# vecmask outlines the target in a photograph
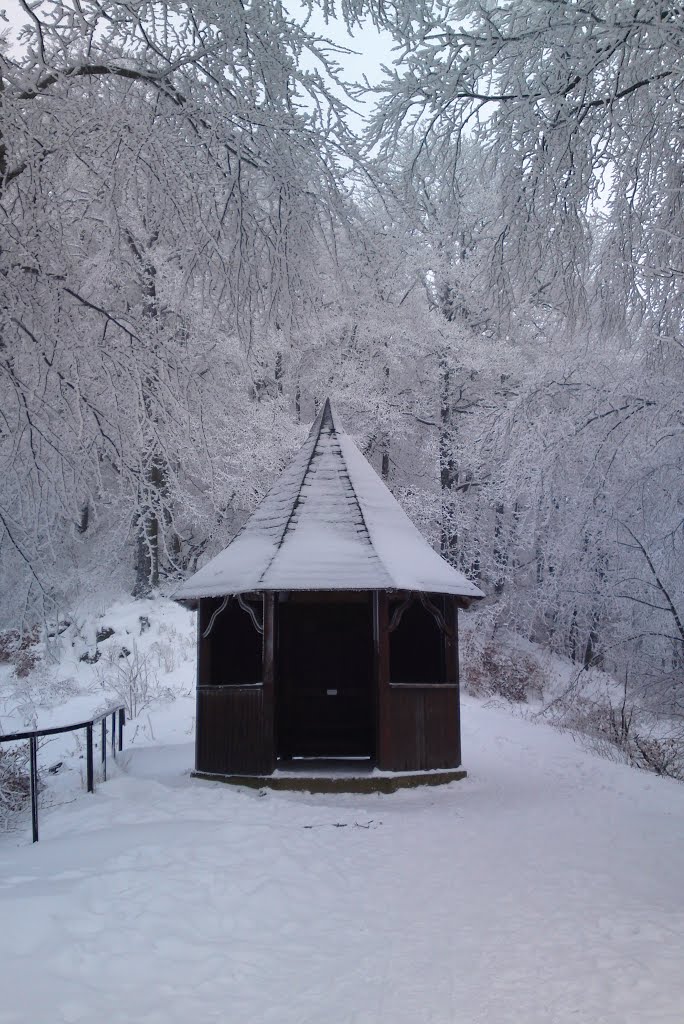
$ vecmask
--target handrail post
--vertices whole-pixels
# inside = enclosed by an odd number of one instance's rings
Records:
[[[86,742],[87,776],[87,790],[90,794],[94,792],[94,775],[93,752],[93,725],[91,721],[86,727],[87,738]]]
[[[107,780],[107,721],[111,714],[111,737],[112,755],[116,759],[117,749],[117,726],[118,728],[118,750],[123,751],[123,730],[125,723],[125,706],[113,707],[87,722],[82,721],[69,725],[0,734],[0,745],[7,742],[29,741],[29,772],[32,825],[32,838],[34,843],[39,841],[39,782],[37,756],[39,738],[71,732],[86,728],[86,779],[87,791],[91,793],[95,792],[94,751],[94,727],[97,722],[101,721],[101,759],[103,767],[103,781]]]
[[[38,784],[37,761],[37,739],[34,735],[29,738],[30,752],[30,781],[33,843],[37,842],[39,838],[38,829]]]

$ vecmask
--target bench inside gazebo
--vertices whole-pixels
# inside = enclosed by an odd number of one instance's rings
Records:
[[[229,546],[183,584],[174,598],[198,607],[198,646],[196,774],[236,781],[311,788],[307,774],[320,780],[317,788],[352,788],[339,781],[373,774],[380,789],[402,781],[440,781],[463,776],[461,762],[458,639],[458,610],[483,596],[480,590],[433,551],[341,426],[327,401],[303,446]]]

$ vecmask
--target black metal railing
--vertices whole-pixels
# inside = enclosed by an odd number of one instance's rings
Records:
[[[29,741],[30,788],[33,842],[37,842],[39,838],[38,827],[38,771],[37,764],[38,738],[86,729],[86,770],[87,792],[94,793],[94,752],[93,731],[96,724],[101,722],[101,759],[104,782],[107,777],[107,722],[111,715],[111,743],[112,755],[116,759],[117,745],[120,752],[123,747],[123,728],[125,724],[125,706],[119,705],[103,712],[89,720],[63,726],[4,734],[0,734],[0,743],[25,740]]]

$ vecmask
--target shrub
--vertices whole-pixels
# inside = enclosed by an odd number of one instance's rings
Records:
[[[14,670],[17,678],[23,679],[28,677],[38,663],[39,658],[36,650],[30,649],[19,650],[14,659]]]
[[[158,666],[161,669],[167,674],[172,673],[176,667],[176,654],[174,646],[171,643],[163,641],[155,641],[150,648],[150,654],[154,654],[157,660]]]
[[[100,673],[100,684],[102,688],[114,694],[125,706],[128,719],[135,718],[143,711],[155,702],[174,700],[174,694],[169,688],[161,686],[158,678],[151,666],[149,655],[143,655],[134,642],[133,649],[123,657],[119,657],[116,662],[110,664]]]
[[[36,646],[40,639],[40,628],[36,626],[31,629],[20,633],[17,629],[11,629],[0,632],[0,663],[13,663],[15,672],[17,678],[26,678],[39,661],[39,655]]]
[[[481,649],[470,652],[471,656],[465,675],[465,686],[467,691],[476,696],[499,697],[514,703],[522,703],[534,699],[542,699],[545,681],[545,674],[540,664],[532,657],[514,649],[496,645],[492,640]]]
[[[619,699],[615,694],[601,695],[592,700],[571,692],[564,700],[554,702],[552,717],[554,724],[581,736],[588,747],[602,756],[662,775],[684,781],[684,728],[675,728],[664,720],[656,722],[646,713],[638,702],[625,694]]]
[[[18,631],[14,630],[5,630],[0,632],[0,663],[9,663],[12,659],[14,653],[19,639]]]
[[[27,761],[27,751],[19,747],[8,747],[0,744],[0,821],[6,821],[10,813],[20,809],[28,799],[30,794],[30,780],[26,769]]]

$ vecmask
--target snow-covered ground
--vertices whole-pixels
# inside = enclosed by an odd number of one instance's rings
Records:
[[[0,1020],[5,1024],[108,1021],[159,1024],[217,1021],[239,1024],[653,1024],[680,1024],[684,1019],[684,786],[588,755],[566,735],[469,698],[463,702],[464,758],[470,778],[446,787],[369,796],[260,793],[192,779],[191,700],[182,697],[149,723],[157,741],[139,734],[113,777],[92,796],[83,794],[41,813],[41,843],[31,847],[27,831],[0,836]]]
[[[684,786],[591,756],[565,734],[473,699],[463,700],[464,758],[470,778],[443,788],[407,791],[388,796],[318,796],[241,790],[191,779],[193,726],[194,623],[191,615],[169,602],[125,602],[76,622],[62,635],[60,665],[39,665],[22,681],[9,664],[0,666],[0,724],[5,731],[84,718],[122,696],[134,662],[145,676],[147,688],[139,714],[126,728],[126,752],[93,797],[83,793],[82,737],[52,739],[39,753],[42,766],[64,762],[56,776],[45,774],[38,846],[31,846],[27,813],[16,818],[17,829],[0,836],[0,1022],[89,1022],[96,1014],[111,1022],[184,1022],[202,1019],[250,1024],[506,1024],[680,1024],[684,1019]]]

